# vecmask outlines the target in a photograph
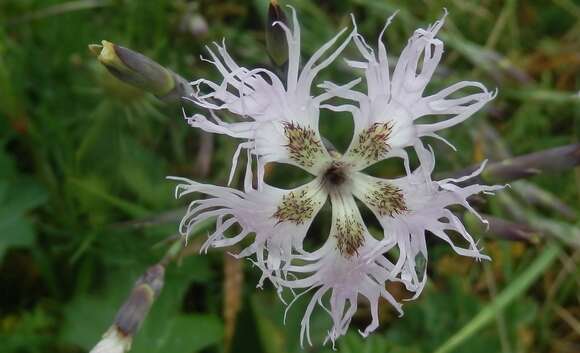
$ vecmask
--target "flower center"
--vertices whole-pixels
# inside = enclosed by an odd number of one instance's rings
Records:
[[[323,176],[325,184],[329,184],[333,186],[340,186],[346,181],[347,177],[345,171],[345,163],[338,161],[333,161],[329,167],[328,167]]]
[[[322,185],[328,193],[343,192],[350,192],[344,188],[352,184],[351,179],[351,164],[347,162],[337,159],[333,159],[330,163],[322,175]]]

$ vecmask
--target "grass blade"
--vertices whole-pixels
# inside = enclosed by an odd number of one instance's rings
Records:
[[[451,352],[484,327],[493,321],[497,313],[518,297],[524,293],[558,256],[560,252],[559,244],[552,243],[547,246],[536,260],[500,294],[496,298],[468,323],[461,329],[452,336],[435,351],[435,353],[447,353]]]

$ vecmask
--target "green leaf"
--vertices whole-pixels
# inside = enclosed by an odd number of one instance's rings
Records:
[[[188,286],[188,279],[194,275],[185,274],[181,267],[170,271],[166,276],[165,285],[160,296],[153,305],[151,311],[146,319],[142,328],[135,338],[132,351],[136,353],[155,353],[178,352],[189,353],[196,352],[213,344],[219,343],[223,335],[223,326],[218,316],[207,314],[191,314],[187,315],[180,312],[181,306],[185,292]],[[203,259],[195,263],[204,263]]]
[[[301,323],[311,296],[305,295],[298,299],[288,310],[285,323],[284,320],[284,313],[287,308],[280,300],[275,293],[268,291],[254,293],[251,298],[252,309],[255,314],[257,328],[264,351],[268,353],[299,352],[305,351],[300,346],[300,339]],[[312,343],[316,349],[321,348],[322,344],[326,337],[329,326],[331,323],[327,313],[322,308],[316,308],[313,312],[310,319],[310,332]],[[292,301],[292,297],[288,291],[283,296],[288,303]],[[308,347],[308,343],[305,337],[303,344]]]
[[[35,182],[29,181],[20,181],[12,182],[0,181],[0,219],[21,214],[46,202],[47,196],[45,189]]]
[[[4,254],[9,247],[18,246],[30,246],[34,241],[34,229],[31,223],[24,216],[25,212],[45,202],[47,198],[45,190],[36,183],[29,181],[18,181],[14,182],[0,181],[0,250],[0,259],[2,259]]]
[[[360,334],[350,331],[345,337],[340,339],[338,343],[341,353],[378,353],[387,352],[389,347],[388,342],[385,337],[378,334],[372,335],[364,339]],[[330,352],[331,348],[326,351]]]
[[[83,295],[77,295],[75,299],[66,306],[64,311],[65,317],[65,323],[61,332],[63,341],[80,346],[88,350],[97,343],[101,336],[111,325],[117,310],[122,304],[128,294],[133,283],[139,275],[136,272],[120,271],[115,275],[107,278],[109,285],[101,292],[96,295],[85,294]]]
[[[49,315],[49,313],[40,308],[36,308],[33,310],[22,313],[18,320],[0,330],[0,342],[2,342],[2,353],[40,352],[45,351],[50,351],[45,348],[54,340],[49,333],[55,323],[55,319]]]
[[[7,178],[13,176],[15,169],[13,160],[7,155],[4,151],[0,150],[0,178]]]
[[[128,214],[134,217],[142,217],[149,214],[148,210],[137,203],[131,202],[112,194],[102,185],[101,185],[97,179],[86,179],[82,180],[78,179],[71,179],[70,183],[77,188],[81,192],[83,192],[95,197]]]
[[[123,181],[125,185],[124,187],[134,195],[135,202],[141,205],[160,208],[165,204],[168,205],[171,200],[168,196],[173,194],[174,184],[166,181],[165,178],[167,174],[164,160],[150,150],[146,148],[132,138],[128,137],[122,140],[121,145],[121,163],[118,169],[119,176]]]
[[[17,217],[5,218],[0,215],[0,259],[2,259],[5,253],[8,248],[18,246],[22,247],[29,246],[34,243],[34,230],[31,224],[26,220],[18,216]]]
[[[219,318],[215,315],[187,315],[182,314],[166,317],[153,316],[147,319],[147,324],[138,335],[134,342],[132,352],[139,353],[192,352],[197,352],[207,347],[220,342],[223,335],[223,326]]]

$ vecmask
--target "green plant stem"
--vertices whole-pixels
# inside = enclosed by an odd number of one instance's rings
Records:
[[[544,173],[555,173],[562,172],[577,167],[580,163],[580,142],[568,145],[549,149],[511,158],[488,164],[484,171],[479,175],[463,182],[459,185],[464,186],[475,184],[494,183],[502,183],[530,177]],[[451,177],[458,177],[468,175],[474,171],[480,166],[473,166],[457,172],[451,173]]]
[[[491,322],[496,318],[497,313],[526,291],[536,280],[552,263],[558,256],[561,250],[558,244],[554,242],[549,244],[530,266],[506,288],[487,306],[468,323],[461,329],[452,336],[437,349],[434,353],[447,353],[452,352],[459,346]]]

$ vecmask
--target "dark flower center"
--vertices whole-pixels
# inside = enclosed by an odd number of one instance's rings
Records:
[[[346,166],[344,162],[337,161],[333,161],[324,174],[323,178],[325,185],[337,187],[343,184],[347,179],[346,170]]]

